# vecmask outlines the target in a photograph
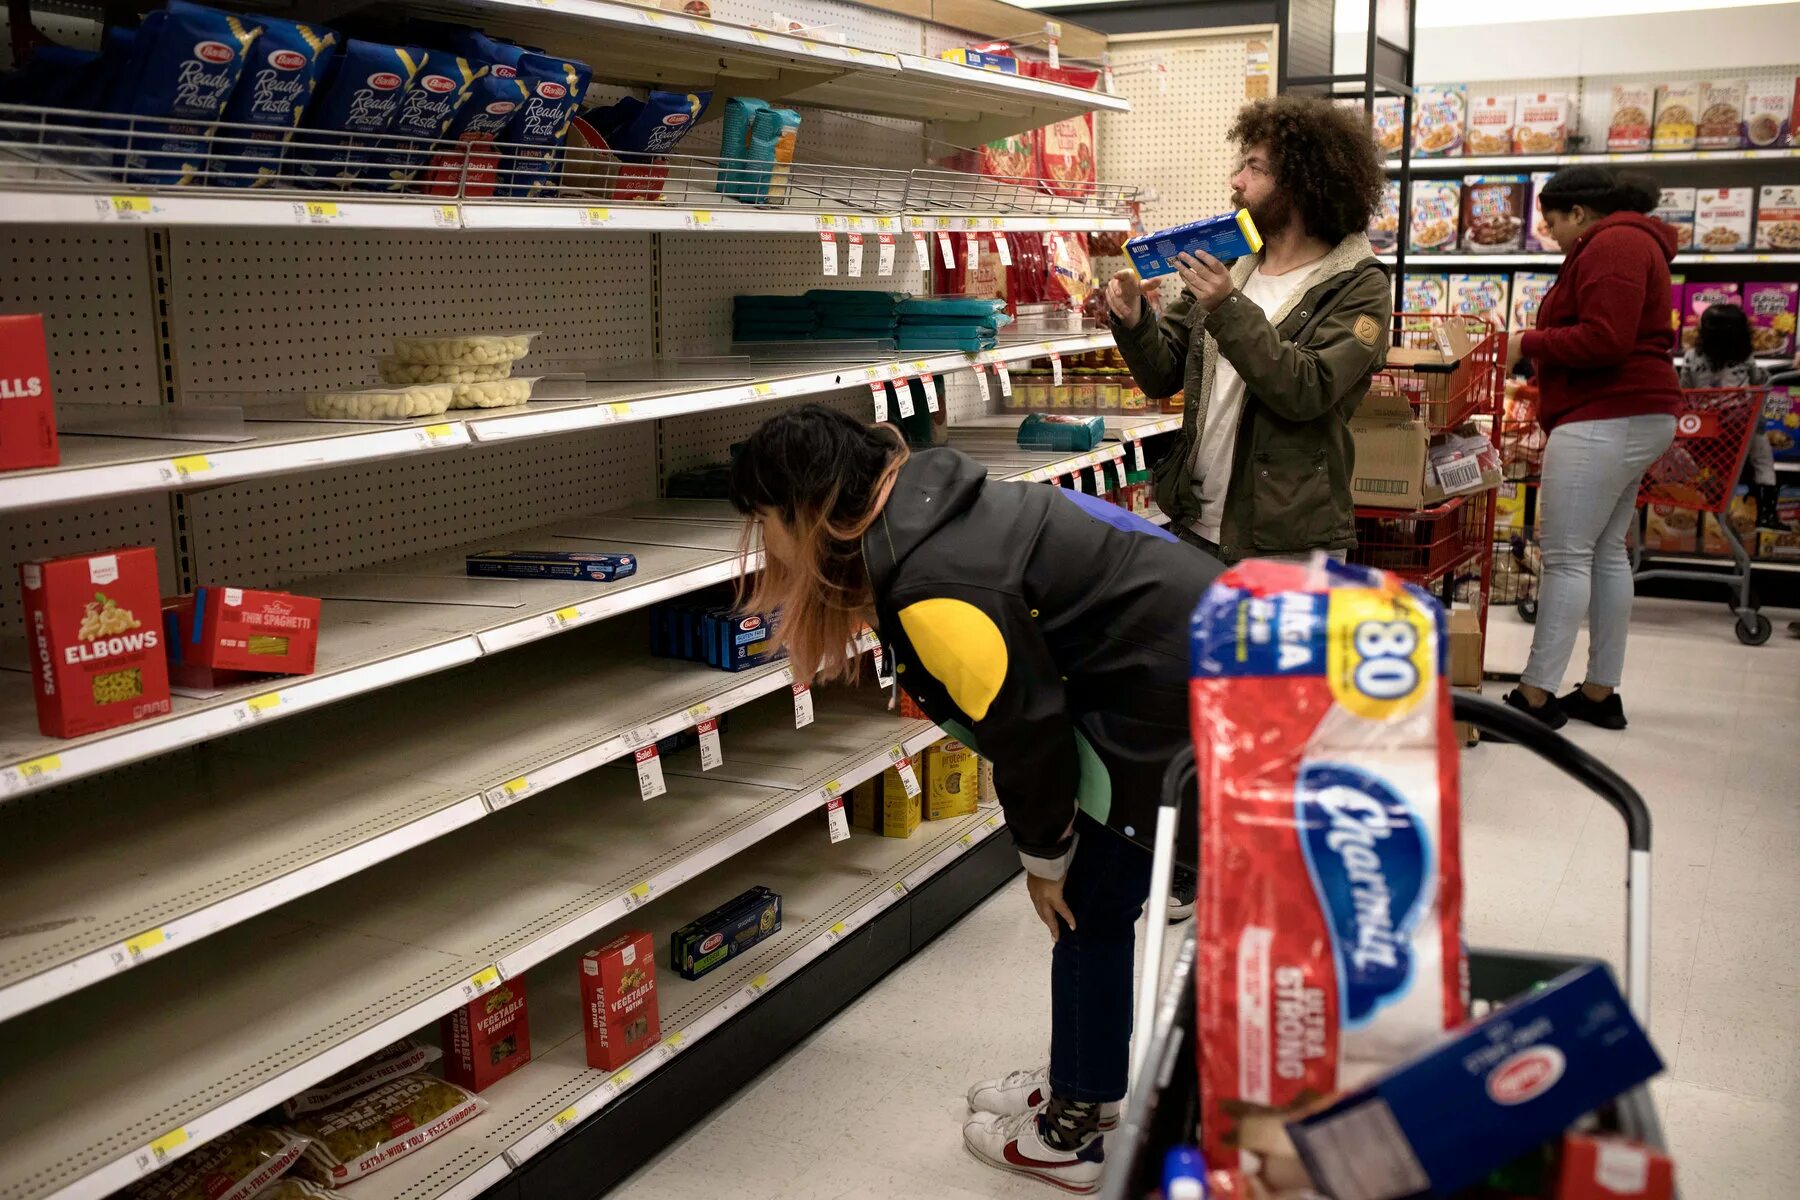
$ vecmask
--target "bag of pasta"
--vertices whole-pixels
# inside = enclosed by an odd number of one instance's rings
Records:
[[[285,1101],[282,1110],[289,1117],[332,1107],[372,1089],[388,1080],[412,1074],[442,1057],[438,1047],[403,1038]]]
[[[472,1093],[428,1074],[413,1074],[387,1082],[365,1093],[325,1109],[301,1115],[293,1121],[293,1131],[311,1140],[294,1172],[301,1177],[331,1188],[343,1187],[426,1146],[480,1113],[487,1105]]]
[[[244,1125],[202,1146],[126,1189],[123,1194],[131,1200],[245,1200],[270,1194],[265,1190],[297,1164],[309,1142],[305,1137],[291,1131]]]

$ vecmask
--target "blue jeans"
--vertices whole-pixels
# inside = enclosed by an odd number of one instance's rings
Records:
[[[1551,692],[1559,691],[1585,613],[1591,635],[1586,682],[1616,688],[1621,680],[1634,586],[1625,537],[1634,513],[1639,484],[1646,469],[1671,446],[1675,423],[1672,415],[1648,414],[1631,417],[1575,422],[1559,426],[1550,434],[1543,456],[1540,536],[1543,572],[1537,620],[1529,659],[1521,677],[1523,683]]]
[[[1065,1099],[1083,1102],[1116,1102],[1126,1095],[1132,1030],[1135,927],[1149,891],[1152,854],[1081,812],[1075,820],[1080,840],[1065,878],[1064,897],[1078,928],[1063,927],[1053,952],[1050,1088]]]

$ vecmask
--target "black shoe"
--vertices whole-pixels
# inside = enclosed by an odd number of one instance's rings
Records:
[[[1549,696],[1542,706],[1533,707],[1522,694],[1516,689],[1506,694],[1505,703],[1509,706],[1527,713],[1552,730],[1559,730],[1567,724],[1568,715],[1563,712],[1555,696]]]
[[[1581,688],[1577,688],[1557,702],[1565,715],[1569,718],[1584,721],[1601,728],[1612,730],[1623,730],[1628,726],[1620,698],[1616,692],[1601,701],[1594,701],[1588,698]]]
[[[1173,925],[1180,924],[1193,916],[1197,892],[1197,872],[1178,863],[1174,865],[1168,911],[1168,924]]]

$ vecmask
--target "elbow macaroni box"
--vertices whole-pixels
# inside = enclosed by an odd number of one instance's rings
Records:
[[[54,466],[60,461],[54,414],[48,357],[42,315],[0,315],[0,470]]]
[[[1239,211],[1193,222],[1127,240],[1125,249],[1140,277],[1147,279],[1175,273],[1174,259],[1178,254],[1203,251],[1222,261],[1229,261],[1262,250],[1262,239],[1248,210]]]
[[[779,931],[782,926],[782,900],[780,894],[757,884],[706,915],[684,926],[670,936],[671,964],[684,979],[697,979]]]
[[[615,1071],[660,1041],[660,1031],[653,935],[645,931],[630,931],[595,950],[587,951],[581,959],[579,980],[587,1062],[594,1069]]]
[[[25,626],[41,731],[48,736],[73,738],[171,711],[167,661],[163,640],[158,566],[154,549],[140,547],[23,563],[20,567]]]
[[[445,1051],[444,1075],[449,1082],[479,1093],[531,1060],[527,999],[522,977],[514,977],[444,1017],[440,1033]]]

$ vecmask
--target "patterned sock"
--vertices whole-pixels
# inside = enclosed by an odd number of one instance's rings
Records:
[[[1039,1134],[1049,1146],[1066,1151],[1076,1151],[1099,1135],[1100,1102],[1082,1102],[1069,1100],[1053,1092],[1039,1121]]]

